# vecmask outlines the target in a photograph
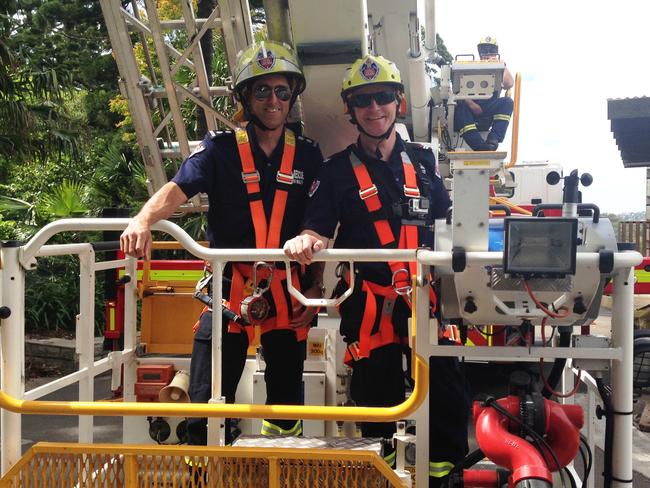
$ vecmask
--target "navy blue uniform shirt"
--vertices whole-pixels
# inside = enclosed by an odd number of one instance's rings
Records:
[[[256,248],[256,243],[247,190],[241,176],[242,168],[234,132],[210,132],[189,158],[185,161],[173,180],[188,198],[200,192],[207,193],[209,201],[207,236],[211,247],[222,248]],[[293,171],[294,183],[290,186],[280,238],[280,245],[299,233],[309,190],[323,160],[319,146],[309,139],[297,136]],[[271,156],[267,157],[258,144],[253,127],[250,123],[247,130],[256,168],[260,175],[260,184],[267,223],[270,219],[276,185],[276,176],[279,169],[284,148],[284,134]]]
[[[392,215],[391,209],[396,200],[405,201],[404,190],[404,173],[401,154],[406,148],[398,134],[395,146],[387,162],[365,153],[356,145],[349,147],[325,162],[314,186],[305,217],[303,229],[308,229],[332,239],[339,223],[334,248],[375,249],[382,247],[366,205],[359,195],[359,187],[350,160],[350,152],[354,151],[357,156],[366,166],[373,182],[377,187],[382,207],[389,219],[394,236],[398,240],[402,223],[401,218]],[[415,158],[412,163],[421,165],[422,171],[415,170],[421,194],[429,199],[429,221],[445,217],[451,202],[442,181],[436,174],[436,163],[432,150],[411,143]],[[365,297],[360,288],[361,280],[357,279],[356,291],[342,303],[339,310],[342,318],[340,330],[347,343],[357,340],[364,309]],[[355,263],[355,269],[362,279],[385,285],[390,285],[392,273],[387,263]],[[410,312],[404,301],[400,300],[395,303],[393,314],[393,327],[401,337],[406,334],[406,323]],[[419,245],[433,247],[433,231],[419,226],[418,231]],[[372,333],[377,332],[380,315],[378,314]],[[428,184],[422,181],[421,174],[426,176]]]
[[[372,180],[377,187],[383,211],[389,212],[397,197],[404,202],[404,174],[401,154],[405,149],[405,145],[398,134],[395,146],[388,161],[383,161],[365,153],[356,145],[351,146],[325,162],[317,180],[318,186],[311,196],[302,229],[309,229],[329,238],[333,238],[337,224],[341,223],[334,243],[336,248],[381,248],[380,242],[364,201],[359,197],[359,187],[350,162],[350,151],[354,151],[357,156],[367,167]],[[421,181],[419,172],[416,173],[421,194],[429,199],[429,220],[444,218],[451,203],[450,199],[441,179],[437,176],[435,157],[431,150],[412,143],[413,152],[416,158],[413,164],[420,164],[428,178],[428,185]],[[431,232],[420,232],[420,245],[433,247],[433,236]],[[390,221],[394,236],[398,239],[401,223],[400,218],[391,216]]]

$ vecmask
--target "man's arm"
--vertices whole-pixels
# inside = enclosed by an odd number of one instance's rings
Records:
[[[152,238],[150,229],[153,224],[172,215],[177,208],[188,199],[187,197],[177,184],[173,182],[168,182],[149,199],[137,215],[132,219],[127,227],[120,237],[120,246],[122,251],[127,254],[132,256],[149,258],[151,250]]]
[[[327,248],[329,242],[329,238],[323,236],[311,230],[307,229],[301,232],[301,234],[289,240],[284,244],[283,248],[286,255],[302,264],[310,264],[314,253],[326,248]]]
[[[502,83],[502,87],[504,90],[508,90],[514,86],[514,80],[512,75],[508,69],[509,68],[505,67],[503,75]]]
[[[467,99],[463,101],[468,105],[468,107],[472,112],[475,116],[479,116],[482,114],[482,110],[481,106],[477,104],[474,100],[470,99]]]

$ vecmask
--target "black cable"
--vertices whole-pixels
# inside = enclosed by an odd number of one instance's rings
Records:
[[[550,346],[551,342],[553,339],[556,332],[557,328],[556,326],[552,326],[552,333],[550,337],[549,337],[544,345],[544,347]]]
[[[603,468],[604,488],[610,488],[612,483],[613,460],[612,453],[613,449],[614,431],[613,405],[611,398],[611,391],[605,385],[602,378],[596,378],[596,382],[597,388],[603,402],[605,413],[605,430],[604,453],[604,463]]]
[[[593,454],[591,450],[585,437],[581,434],[580,437],[580,442],[585,446],[587,454],[588,454],[588,460],[587,465],[584,476],[583,484],[585,484],[591,472],[593,460]]]
[[[581,456],[583,469],[582,474],[583,479],[582,480],[583,487],[586,483],[587,475],[586,477],[587,469],[587,460],[585,452],[582,447],[582,445],[579,445],[578,449]]]
[[[568,468],[569,467],[565,467],[564,470],[567,474],[569,478],[570,482],[572,488],[577,488],[576,480],[571,472]]]
[[[563,468],[561,465],[557,456],[551,447],[544,438],[528,425],[524,424],[522,420],[516,417],[499,404],[498,404],[494,398],[489,398],[485,400],[485,404],[493,408],[512,421],[518,424],[531,436],[538,439],[547,449],[553,458],[561,478],[562,486],[566,488],[566,483],[563,472]],[[548,463],[546,459],[544,459],[547,464],[548,468]]]
[[[555,389],[565,368],[566,362],[566,358],[557,358],[554,362],[551,372],[548,377],[547,381],[551,388]],[[559,340],[558,347],[569,347],[571,342],[572,328],[570,327],[562,327],[559,332]],[[553,393],[546,388],[544,388],[542,393],[545,398],[549,398]]]

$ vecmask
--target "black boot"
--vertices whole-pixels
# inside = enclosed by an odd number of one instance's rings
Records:
[[[499,142],[498,138],[491,131],[488,135],[484,144],[484,148],[486,148],[482,150],[490,151],[494,151],[498,148]]]

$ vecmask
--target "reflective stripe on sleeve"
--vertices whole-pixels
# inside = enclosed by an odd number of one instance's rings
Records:
[[[266,420],[263,420],[262,425],[261,431],[261,435],[270,436],[300,436],[302,433],[302,423],[299,419],[296,423],[291,429],[284,429]]]
[[[429,466],[429,477],[441,478],[449,474],[449,473],[454,466],[454,464],[450,462],[445,461],[437,462],[430,461]]]

